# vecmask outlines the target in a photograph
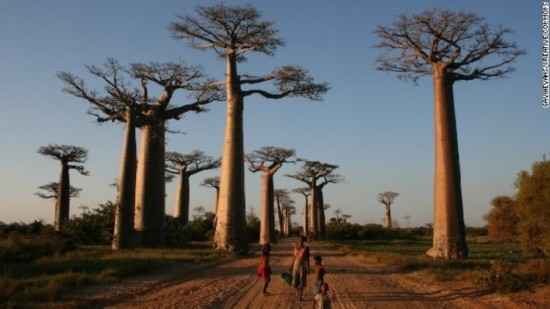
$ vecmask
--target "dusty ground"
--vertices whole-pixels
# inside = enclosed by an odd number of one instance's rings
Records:
[[[258,255],[249,258],[233,260],[222,264],[215,263],[177,267],[166,273],[128,279],[112,285],[86,288],[69,296],[65,300],[40,306],[44,308],[237,308],[311,308],[313,299],[312,288],[314,278],[310,274],[305,294],[305,300],[301,302],[295,300],[295,291],[284,285],[279,275],[290,266],[293,241],[285,240],[273,246],[271,263],[274,273],[268,290],[271,295],[263,296],[261,292],[263,281],[255,275],[258,261]],[[383,266],[364,265],[356,258],[347,256],[323,244],[314,243],[310,244],[312,256],[318,253],[324,257],[323,263],[328,273],[326,279],[336,296],[333,308],[494,308],[502,309],[514,308],[550,308],[550,300],[545,300],[535,293],[529,292],[505,296],[501,295],[484,293],[471,284],[444,283],[436,285],[429,285],[416,282],[408,276]]]

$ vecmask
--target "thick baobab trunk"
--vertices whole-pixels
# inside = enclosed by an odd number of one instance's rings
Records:
[[[134,221],[135,194],[136,182],[136,141],[134,112],[132,108],[128,108],[127,113],[127,121],[125,137],[123,145],[121,159],[117,189],[117,197],[115,219],[114,232],[112,244],[112,248],[115,250],[128,248],[133,245]]]
[[[216,229],[218,217],[218,213],[219,197],[219,187],[215,187],[216,192],[215,205],[215,213],[213,221],[213,230],[215,231]]]
[[[284,217],[282,208],[279,199],[277,199],[277,209],[278,223],[278,227],[277,229],[280,235],[283,236],[284,234]]]
[[[215,235],[213,244],[215,248],[231,251],[240,254],[244,254],[248,252],[248,240],[246,234],[246,221],[244,175],[243,107],[244,103],[236,67],[236,56],[233,51],[229,51],[227,58],[227,74],[226,87],[227,105],[226,124],[221,164],[220,191],[220,196]]]
[[[188,173],[184,170],[180,170],[179,178],[175,196],[174,205],[174,211],[173,216],[179,219],[183,224],[187,224],[189,219],[189,200],[190,196],[189,181],[189,177]]]
[[[292,224],[291,219],[291,215],[290,210],[286,210],[285,213],[285,227],[284,231],[285,237],[289,237],[291,232],[291,226]]]
[[[259,244],[265,244],[269,242],[273,243],[277,243],[277,240],[275,231],[274,208],[273,193],[274,191],[273,176],[270,172],[265,172],[262,176],[262,207],[261,212],[260,231],[260,235]]]
[[[453,82],[445,71],[445,66],[433,65],[435,128],[435,164],[434,199],[433,247],[426,254],[432,257],[448,259],[467,258],[468,254],[465,238],[465,228],[463,214],[458,144],[453,93]]]
[[[318,194],[317,198],[318,214],[317,212],[318,220],[318,228],[321,239],[325,239],[326,237],[326,224],[325,219],[324,202],[324,198],[323,194],[322,187],[318,187],[317,194]]]
[[[385,227],[389,229],[393,228],[392,227],[391,214],[391,205],[389,204],[384,204],[385,206]]]
[[[140,246],[145,247],[160,248],[165,246],[165,180],[164,137],[164,127],[160,124],[154,125],[143,126],[141,130],[141,138],[136,180],[136,190],[135,227]]]
[[[311,217],[310,232],[310,237],[317,239],[319,235],[318,222],[318,206],[317,208],[318,202],[317,203],[318,196],[318,192],[316,184],[315,186],[316,180],[314,176],[312,180],[311,193],[311,214],[310,219]]]
[[[66,220],[67,221],[69,219],[70,205],[70,189],[69,166],[67,161],[61,160],[61,169],[60,178],[58,186],[58,195],[56,205],[56,212],[55,210],[56,217],[54,220],[54,224],[55,230],[59,231]]]
[[[309,196],[305,195],[304,214],[303,228],[303,232],[306,237],[308,236],[309,226],[309,219],[308,210],[309,212],[308,205],[308,197]]]

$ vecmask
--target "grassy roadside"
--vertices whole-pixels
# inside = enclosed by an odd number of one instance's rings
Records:
[[[31,259],[4,260],[1,265],[0,288],[0,307],[18,307],[33,302],[51,301],[59,298],[64,293],[71,289],[89,285],[109,283],[131,275],[153,273],[174,265],[184,263],[196,263],[226,259],[229,255],[212,250],[210,242],[189,243],[183,249],[141,249],[112,251],[109,246],[83,246],[67,252]]]
[[[519,245],[497,243],[488,241],[483,237],[476,237],[468,240],[470,255],[468,259],[451,261],[435,260],[427,257],[423,254],[431,247],[431,239],[374,241],[364,241],[348,242],[340,245],[340,249],[348,254],[360,256],[368,263],[375,264],[382,264],[396,268],[411,275],[417,280],[430,283],[441,281],[472,281],[491,292],[513,292],[531,289],[536,286],[547,285],[550,281],[550,261],[541,259],[530,258],[522,256]]]

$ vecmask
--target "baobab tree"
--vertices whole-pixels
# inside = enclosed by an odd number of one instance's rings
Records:
[[[323,189],[326,185],[330,183],[334,184],[339,183],[344,181],[343,177],[338,174],[334,174],[331,169],[330,173],[324,175],[319,179],[320,181],[317,187],[317,199],[316,199],[318,207],[318,223],[320,234],[323,239],[326,238],[326,221],[325,210],[329,209],[331,204],[324,204],[324,196]]]
[[[248,154],[245,158],[249,165],[249,170],[253,172],[262,171],[262,182],[260,230],[259,244],[264,244],[269,242],[273,243],[277,243],[277,239],[275,235],[274,204],[274,183],[273,178],[276,172],[282,167],[284,163],[295,163],[291,158],[295,156],[295,150],[269,146],[265,146]]]
[[[347,223],[347,220],[353,216],[348,214],[342,213],[340,216],[341,220],[343,223]]]
[[[302,160],[304,163],[301,170],[291,175],[285,175],[285,176],[298,180],[307,184],[311,191],[311,211],[310,218],[311,218],[309,234],[316,238],[325,236],[325,234],[321,232],[321,221],[324,221],[324,207],[322,189],[327,183],[336,183],[342,181],[342,177],[332,172],[338,167],[338,166],[316,161]],[[322,230],[326,232],[326,227]]]
[[[393,205],[395,198],[400,194],[396,192],[387,191],[379,194],[377,198],[378,201],[385,206],[385,227],[389,229],[393,228],[392,227],[391,208],[392,203]]]
[[[284,219],[284,233],[285,237],[289,237],[291,233],[292,227],[292,221],[291,216],[295,214],[296,213],[296,209],[294,205],[295,201],[289,198],[282,201],[282,207]]]
[[[178,175],[178,182],[174,199],[174,210],[173,215],[175,218],[179,218],[183,225],[189,221],[189,202],[190,198],[189,179],[191,176],[203,171],[218,168],[220,165],[220,159],[215,159],[210,156],[206,156],[203,151],[196,150],[186,155],[176,152],[168,152],[165,154],[166,162],[166,171],[171,174]]]
[[[65,221],[69,219],[71,190],[69,171],[72,169],[77,171],[82,175],[86,176],[90,173],[84,169],[83,165],[72,163],[86,163],[88,156],[88,152],[85,148],[69,145],[64,145],[50,144],[50,145],[40,147],[37,152],[43,155],[48,156],[60,161],[61,167],[60,179],[58,183],[56,204],[55,211],[54,226],[55,230],[60,230]]]
[[[276,207],[275,211],[277,214],[277,219],[278,223],[277,228],[278,231],[281,236],[284,235],[285,223],[284,225],[285,220],[284,216],[283,207],[286,203],[287,204],[290,199],[289,193],[287,189],[275,189],[274,192],[274,198]]]
[[[262,21],[260,12],[251,5],[237,6],[227,6],[223,3],[211,6],[199,6],[196,10],[198,17],[188,16],[179,17],[179,21],[170,23],[169,27],[175,39],[187,40],[192,48],[205,50],[210,49],[226,62],[225,82],[227,111],[225,133],[223,144],[220,186],[220,201],[217,225],[214,238],[214,247],[239,253],[248,252],[248,242],[245,229],[244,149],[243,130],[244,97],[257,94],[269,99],[281,99],[287,97],[303,97],[318,101],[329,88],[326,83],[315,83],[306,70],[298,66],[285,65],[261,77],[238,73],[238,64],[246,60],[246,53],[254,52],[272,56],[278,47],[283,46],[283,40],[278,37],[278,32],[271,21]],[[254,87],[267,82],[273,82],[273,90]],[[243,89],[244,86],[255,86],[250,89]]]
[[[61,72],[56,76],[65,83],[64,92],[87,101],[93,106],[90,112],[99,122],[118,121],[126,123],[126,132],[120,168],[115,225],[113,244],[114,249],[124,248],[130,246],[130,236],[135,228],[135,244],[145,247],[164,247],[164,203],[165,197],[164,164],[166,122],[171,119],[179,119],[183,113],[205,111],[205,105],[221,98],[224,94],[204,76],[200,67],[188,65],[184,61],[163,63],[134,63],[127,70],[117,60],[108,58],[103,67],[93,66],[86,66],[89,73],[105,83],[104,93],[89,89],[81,78],[69,72]],[[179,90],[187,90],[193,94],[193,103],[175,106],[169,105],[174,93]],[[141,129],[141,138],[139,155],[136,151],[135,128]],[[160,94],[155,98],[150,98],[150,88],[161,88]],[[127,78],[134,80],[141,86],[137,87],[127,82]]]
[[[39,187],[39,189],[45,192],[37,192],[34,194],[44,199],[54,199],[54,220],[57,220],[58,216],[57,199],[58,201],[59,183],[57,182],[51,182],[47,184]],[[69,190],[69,194],[70,198],[77,198],[82,190],[81,188],[77,188],[70,186]],[[55,221],[53,226],[58,226]]]
[[[485,80],[504,77],[515,70],[511,65],[518,57],[526,53],[513,42],[508,42],[503,38],[512,30],[499,26],[493,29],[474,13],[462,11],[458,12],[434,9],[413,15],[402,14],[391,26],[379,26],[375,32],[381,41],[375,46],[387,51],[377,59],[379,70],[397,73],[400,79],[409,80],[415,83],[423,76],[432,75],[434,96],[435,135],[434,223],[433,246],[427,253],[430,257],[447,259],[468,258],[468,250],[465,238],[465,228],[463,212],[458,145],[453,89],[454,83],[458,81]]]
[[[334,211],[336,222],[340,222],[341,218],[340,220],[340,216],[343,212],[341,211],[343,210],[339,208],[335,210]]]
[[[210,177],[203,179],[203,180],[200,185],[206,187],[214,188],[216,190],[215,207],[215,213],[217,213],[219,196],[219,177]]]
[[[293,192],[298,193],[303,195],[305,199],[304,208],[303,231],[303,235],[307,236],[309,233],[310,218],[309,215],[309,197],[311,194],[311,189],[308,187],[300,187],[302,188],[297,188],[292,190]]]

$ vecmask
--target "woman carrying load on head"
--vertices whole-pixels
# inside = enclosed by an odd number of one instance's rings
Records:
[[[299,235],[296,244],[294,248],[294,253],[292,265],[289,269],[293,276],[292,287],[295,288],[297,293],[296,296],[299,301],[303,300],[303,291],[307,284],[307,275],[310,269],[309,256],[309,247],[305,246],[304,243],[307,239],[305,236]]]

